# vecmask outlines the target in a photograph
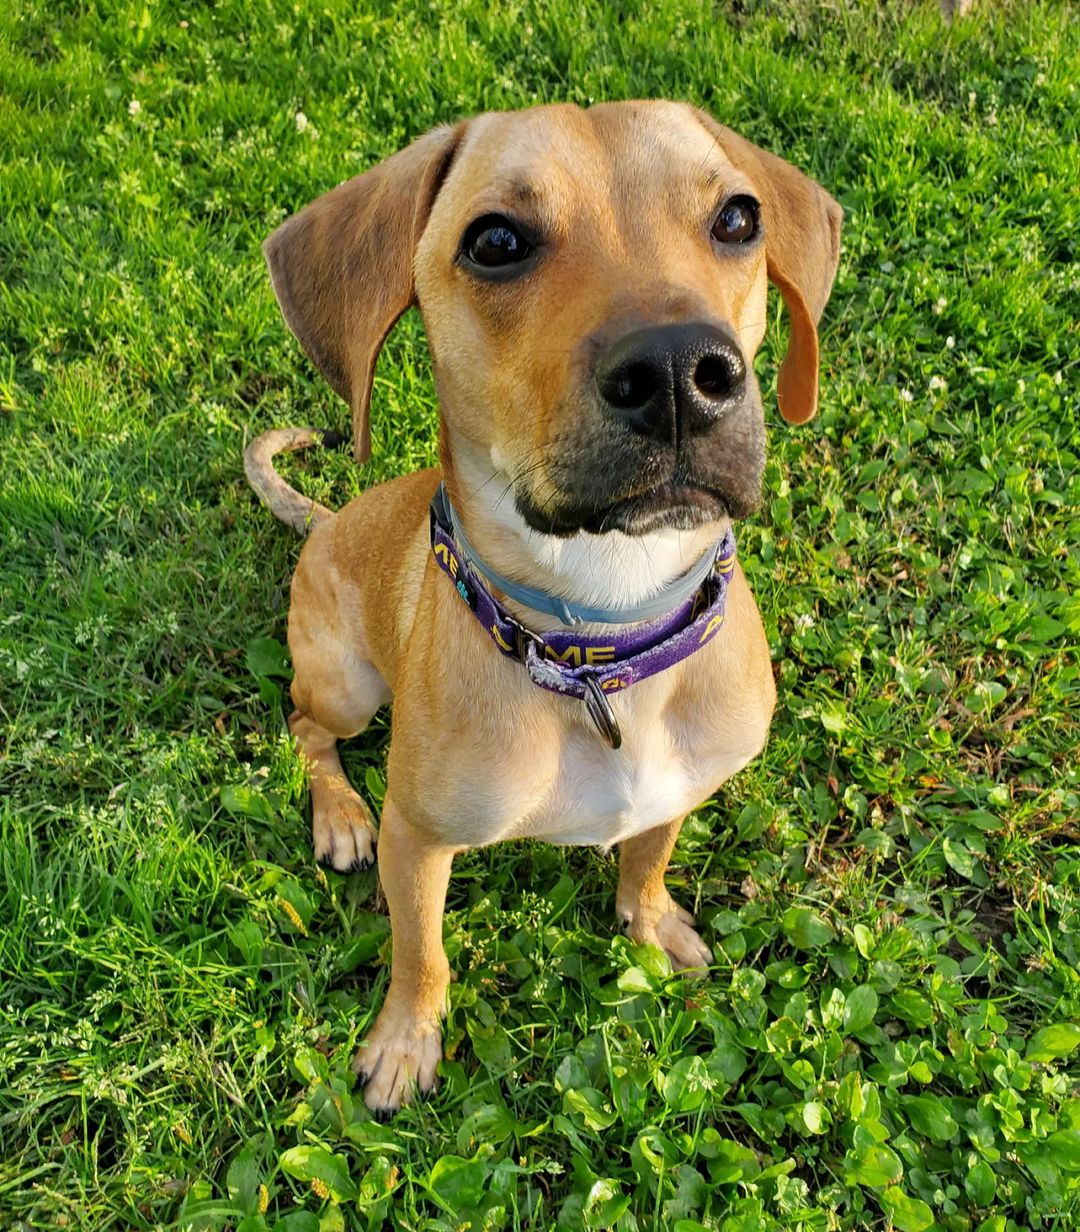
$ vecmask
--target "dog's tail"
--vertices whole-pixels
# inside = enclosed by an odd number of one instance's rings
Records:
[[[250,443],[244,453],[244,469],[250,485],[277,518],[302,535],[306,535],[313,525],[333,516],[330,509],[305,496],[286,482],[275,470],[273,460],[278,453],[301,450],[316,444],[331,447],[341,446],[345,438],[338,432],[307,428],[285,428],[264,432]]]

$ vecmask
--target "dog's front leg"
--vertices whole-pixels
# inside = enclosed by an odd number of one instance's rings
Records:
[[[693,926],[695,918],[673,900],[664,883],[664,875],[682,824],[681,819],[631,838],[620,844],[619,880],[616,898],[617,914],[628,936],[636,942],[656,944],[667,952],[675,970],[707,968],[714,957]]]
[[[445,1014],[450,969],[442,943],[442,919],[454,848],[434,844],[410,824],[388,794],[384,802],[379,841],[379,872],[390,915],[392,934],[391,982],[383,1007],[353,1062],[365,1086],[365,1103],[374,1112],[387,1115],[412,1098],[414,1091],[429,1092],[436,1085],[436,1069],[442,1054],[441,1020]]]

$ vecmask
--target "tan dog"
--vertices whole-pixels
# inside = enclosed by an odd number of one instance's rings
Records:
[[[427,328],[441,408],[440,477],[478,558],[510,578],[575,602],[627,609],[663,592],[713,548],[730,521],[756,508],[764,459],[764,414],[750,364],[765,331],[767,278],[781,289],[791,321],[790,346],[778,380],[783,417],[799,424],[816,413],[819,321],[838,263],[841,208],[814,181],[685,104],[631,102],[487,115],[434,132],[285,221],[264,247],[284,317],[327,380],[352,406],[355,455],[369,455],[368,410],[376,354],[398,315],[417,302]],[[768,650],[754,600],[738,567],[731,576],[724,627],[688,659],[610,698],[623,743],[610,748],[580,701],[538,688],[520,663],[500,651],[435,563],[429,538],[429,509],[440,471],[413,473],[367,491],[335,515],[303,498],[272,471],[273,453],[319,439],[313,431],[267,432],[246,453],[247,475],[275,514],[301,532],[312,526],[293,580],[288,637],[294,668],[292,730],[309,767],[316,856],[343,872],[373,860],[377,835],[369,810],[345,778],[335,743],[363,731],[379,707],[394,700],[387,789],[379,835],[379,865],[393,930],[392,979],[384,1006],[357,1057],[370,1108],[386,1112],[435,1084],[449,974],[440,931],[452,858],[460,850],[515,837],[621,848],[617,911],[632,939],[664,947],[676,968],[703,968],[712,954],[663,884],[682,819],[762,749],[776,698]],[[506,607],[531,630],[550,630],[561,622],[509,601]]]

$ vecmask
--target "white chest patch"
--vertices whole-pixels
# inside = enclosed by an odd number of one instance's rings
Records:
[[[617,767],[611,764],[611,750],[602,748],[608,756],[609,766],[596,763],[586,773],[566,774],[558,803],[560,816],[552,817],[552,828],[541,836],[549,841],[606,847],[667,822],[692,807],[693,786],[685,768],[666,759],[654,758],[628,766],[624,761]]]
[[[596,732],[586,730],[574,733],[564,747],[555,784],[542,805],[527,821],[523,833],[554,843],[608,847],[653,828],[680,819],[704,801],[716,786],[748,762],[753,753],[745,753],[705,756],[691,760],[671,749],[660,733],[650,747],[626,743],[618,750],[611,750]]]

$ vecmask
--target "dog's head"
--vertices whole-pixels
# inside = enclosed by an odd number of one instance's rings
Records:
[[[444,423],[444,465],[452,470],[454,447],[465,448],[510,485],[519,513],[537,530],[559,534],[616,529],[635,534],[666,526],[689,528],[748,513],[757,505],[764,458],[764,424],[752,360],[765,331],[767,280],[779,287],[789,312],[790,341],[777,384],[781,412],[790,423],[806,422],[817,410],[818,321],[831,289],[838,258],[841,208],[816,182],[686,104],[629,101],[582,109],[566,105],[490,114],[430,133],[384,163],[331,191],[280,226],[264,247],[285,319],[331,385],[352,406],[355,456],[369,456],[368,412],[373,371],[381,343],[397,318],[414,302],[420,306],[431,346]]]

